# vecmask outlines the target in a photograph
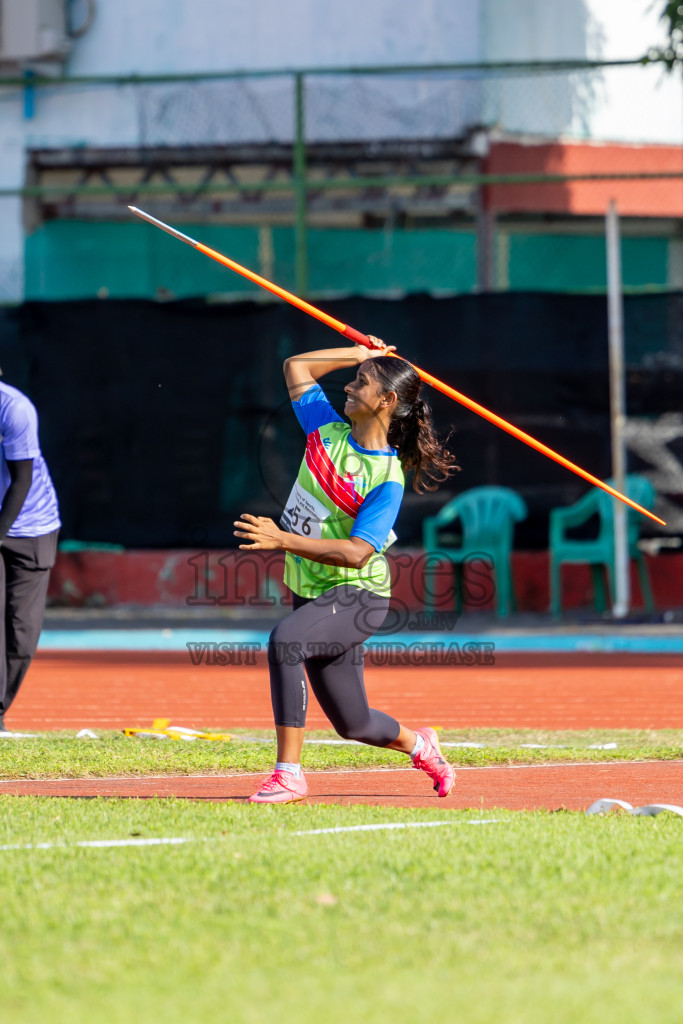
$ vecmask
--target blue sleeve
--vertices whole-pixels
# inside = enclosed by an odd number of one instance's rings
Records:
[[[368,541],[378,552],[383,548],[398,515],[403,495],[403,487],[400,483],[393,481],[387,481],[374,488],[364,500],[359,511],[350,535]]]
[[[327,398],[320,385],[316,383],[302,394],[299,398],[292,403],[293,409],[302,428],[307,435],[316,430],[322,425],[333,422],[344,422]]]
[[[40,455],[40,451],[38,442],[37,417],[31,405],[26,401],[11,401],[5,409],[6,415],[1,425],[2,443],[4,448],[5,458],[11,461],[19,461],[34,458]]]

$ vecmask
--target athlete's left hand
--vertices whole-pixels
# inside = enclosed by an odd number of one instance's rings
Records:
[[[248,513],[242,513],[239,521],[235,521],[233,525],[240,528],[234,531],[235,536],[252,542],[248,544],[240,544],[238,548],[252,550],[258,549],[265,550],[276,550],[282,547],[283,530],[282,532],[271,518],[254,516]]]

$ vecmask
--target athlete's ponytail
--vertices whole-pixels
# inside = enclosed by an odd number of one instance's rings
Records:
[[[366,370],[375,377],[384,392],[394,391],[397,395],[397,405],[389,425],[387,437],[388,444],[397,449],[404,471],[413,470],[413,489],[418,492],[433,491],[455,471],[459,469],[455,457],[438,437],[435,430],[430,405],[420,397],[421,381],[415,369],[406,361],[395,357],[380,356],[367,361]]]

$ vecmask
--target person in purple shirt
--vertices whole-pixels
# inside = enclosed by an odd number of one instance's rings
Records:
[[[54,487],[39,445],[37,412],[31,401],[19,390],[0,381],[0,731],[7,732],[4,717],[16,696],[34,655],[42,627],[50,569],[55,561],[60,523],[58,503]]]

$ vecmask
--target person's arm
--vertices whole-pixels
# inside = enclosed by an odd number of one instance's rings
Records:
[[[321,377],[335,370],[358,365],[368,359],[387,354],[395,349],[395,346],[385,346],[380,339],[370,336],[372,341],[379,347],[371,349],[362,345],[350,346],[314,351],[288,358],[283,365],[285,379],[291,399],[295,401],[312,385]]]
[[[23,460],[7,460],[7,465],[11,481],[0,507],[0,544],[4,541],[9,530],[15,521],[21,510],[31,487],[33,470],[33,459],[25,459]]]
[[[362,569],[375,551],[373,545],[359,537],[351,537],[347,539],[322,539],[306,537],[280,530],[272,520],[266,517],[258,517],[243,512],[239,521],[234,522],[236,537],[251,541],[249,544],[239,544],[240,549],[253,550],[283,550],[316,562],[355,569]]]

